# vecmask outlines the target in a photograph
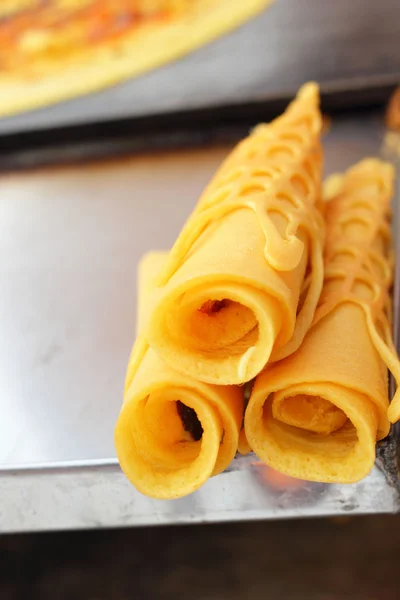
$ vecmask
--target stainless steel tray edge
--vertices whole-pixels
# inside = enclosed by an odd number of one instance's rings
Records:
[[[270,490],[258,480],[260,466],[246,464],[238,470],[230,471],[210,480],[195,494],[183,499],[164,501],[151,500],[136,492],[117,467],[110,466],[42,471],[39,478],[33,471],[20,471],[1,475],[0,481],[2,502],[13,499],[13,508],[0,512],[0,531],[7,532],[53,530],[86,528],[195,523],[305,517],[333,516],[378,513],[397,513],[400,509],[399,493],[396,487],[388,484],[385,473],[376,466],[367,478],[354,485],[330,485],[306,483],[299,488]]]

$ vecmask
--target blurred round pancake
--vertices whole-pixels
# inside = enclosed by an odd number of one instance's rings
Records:
[[[0,115],[8,115],[36,108],[98,90],[148,71],[182,56],[220,36],[263,10],[272,0],[0,0]]]

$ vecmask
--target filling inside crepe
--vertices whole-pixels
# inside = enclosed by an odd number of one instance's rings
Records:
[[[202,438],[203,432],[203,428],[199,420],[195,410],[187,406],[182,402],[178,400],[176,404],[178,414],[181,420],[184,431],[188,433],[194,441],[198,441]]]
[[[292,426],[311,432],[322,435],[328,435],[341,429],[347,423],[347,417],[345,413],[331,402],[319,395],[313,395],[305,393],[291,394],[284,391],[274,393],[272,407],[274,419],[275,418]]]
[[[222,355],[227,352],[231,355],[242,354],[244,346],[248,348],[257,340],[258,334],[257,320],[253,312],[241,303],[226,299],[221,300],[207,300],[198,308],[192,309],[190,303],[186,304],[184,310],[187,316],[180,321],[182,325],[177,332],[178,337],[197,350],[216,353]]]

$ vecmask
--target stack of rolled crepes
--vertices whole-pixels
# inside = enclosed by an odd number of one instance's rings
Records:
[[[161,256],[151,255],[141,263],[141,307],[145,306],[148,316],[141,311],[140,320],[145,322],[134,347],[129,364],[123,406],[116,426],[115,441],[120,464],[131,482],[143,493],[158,498],[174,498],[193,492],[211,476],[225,469],[235,454],[244,413],[243,387],[236,386],[254,378],[269,361],[283,358],[298,348],[312,322],[323,284],[323,226],[319,206],[321,198],[321,162],[319,94],[316,84],[306,84],[282,116],[268,125],[261,125],[231,153],[205,191],[155,280],[150,282]],[[306,278],[308,284],[299,302]]]
[[[203,484],[209,477],[225,470],[237,452],[239,434],[243,418],[243,395],[237,386],[214,386],[193,380],[172,369],[162,362],[148,344],[143,327],[150,309],[155,277],[166,259],[167,254],[158,252],[144,255],[139,267],[138,337],[132,352],[128,367],[125,386],[125,400],[115,430],[115,442],[120,465],[131,482],[145,495],[162,499],[176,498],[191,493]]]
[[[264,462],[275,469],[292,476],[313,481],[350,483],[359,480],[368,474],[374,463],[376,441],[386,436],[389,430],[388,410],[388,367],[399,381],[399,362],[391,341],[389,295],[392,273],[390,243],[389,214],[394,172],[391,166],[377,160],[368,159],[353,167],[342,177],[336,176],[328,182],[327,191],[331,198],[326,206],[325,282],[313,324],[297,352],[279,363],[268,367],[257,377],[245,414],[245,432],[249,445]],[[398,419],[399,401],[396,396],[389,411],[391,421]]]

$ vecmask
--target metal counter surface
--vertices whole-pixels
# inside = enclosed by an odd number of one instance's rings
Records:
[[[69,528],[235,520],[398,511],[400,507],[394,439],[380,446],[378,462],[370,476],[360,483],[348,486],[314,484],[276,478],[268,469],[256,463],[253,456],[236,459],[228,472],[209,481],[201,490],[186,498],[174,501],[157,501],[144,498],[129,485],[116,464],[112,430],[120,407],[125,368],[134,335],[137,261],[146,250],[169,248],[207,180],[229,149],[213,148],[54,168],[4,174],[0,179],[0,322],[2,327],[0,343],[0,531],[24,531]],[[365,156],[380,153],[384,133],[380,115],[374,114],[337,119],[325,141],[327,172],[341,170]],[[398,292],[394,301],[398,309]]]

